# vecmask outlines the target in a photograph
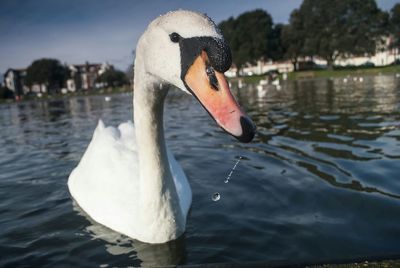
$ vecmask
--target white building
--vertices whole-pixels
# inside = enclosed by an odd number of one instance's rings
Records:
[[[393,39],[389,37],[384,40],[384,43],[378,46],[376,53],[373,55],[357,56],[353,56],[339,58],[335,61],[335,65],[340,66],[357,66],[369,64],[375,66],[386,66],[392,64],[397,60],[400,60],[400,52],[398,48],[390,48]],[[291,61],[283,61],[275,62],[269,61],[267,62],[259,60],[256,65],[248,64],[240,70],[240,75],[260,75],[265,73],[269,71],[276,70],[281,73],[285,73],[294,71],[293,65]],[[326,61],[317,57],[309,58],[311,57],[307,57],[299,60],[299,67],[303,63],[311,62],[315,65],[323,67],[327,65]],[[237,68],[233,67],[224,74],[229,77],[236,77],[236,69]]]
[[[100,64],[96,63],[90,63],[86,62],[85,64],[75,65],[70,65],[68,66],[70,73],[70,77],[67,81],[67,89],[72,92],[74,92],[79,89],[89,90],[90,89],[103,87],[103,84],[97,82],[97,78],[106,71],[113,68],[113,66],[107,63]]]
[[[9,68],[4,74],[4,78],[3,76],[4,82],[4,86],[10,90],[15,94],[13,95],[17,97],[21,96],[29,91],[29,88],[25,85],[26,69],[13,69]]]

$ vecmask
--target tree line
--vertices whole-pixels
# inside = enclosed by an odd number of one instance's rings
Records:
[[[23,81],[26,86],[31,87],[34,85],[46,85],[50,92],[58,92],[60,88],[66,87],[66,83],[67,79],[71,79],[71,72],[68,67],[69,66],[64,65],[57,59],[44,58],[33,61],[26,70],[26,76]],[[96,78],[96,82],[105,84],[109,87],[118,87],[129,83],[129,79],[127,74],[117,69],[112,68],[107,70]],[[13,98],[13,92],[6,88],[0,88],[0,98]]]
[[[333,69],[335,60],[340,57],[361,56],[374,54],[379,46],[383,44],[386,37],[393,36],[392,46],[400,48],[400,3],[396,4],[388,13],[378,8],[375,0],[303,0],[301,5],[290,14],[289,24],[274,24],[272,18],[268,12],[260,9],[243,13],[236,18],[230,17],[218,25],[231,48],[233,56],[233,62],[238,72],[247,63],[254,63],[258,60],[291,60],[296,71],[298,61],[302,58],[316,56],[325,60],[329,69]]]
[[[27,68],[26,81],[25,81],[28,86],[31,86],[35,84],[46,84],[50,88],[59,88],[64,87],[67,79],[71,78],[71,73],[67,66],[62,64],[59,60],[55,59],[45,59],[34,60],[31,65]],[[98,76],[96,82],[104,83],[111,87],[120,86],[129,82],[126,75],[124,72],[112,68],[105,71],[105,72]]]

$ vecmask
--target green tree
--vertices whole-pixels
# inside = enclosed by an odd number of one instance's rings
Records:
[[[277,24],[275,25],[274,25],[272,33],[270,37],[270,45],[268,53],[269,58],[275,61],[278,60],[284,59],[285,51],[285,47],[283,43],[282,37],[283,31],[285,26],[282,24]]]
[[[282,44],[284,53],[284,58],[290,59],[293,65],[295,72],[297,69],[297,65],[299,58],[303,55],[303,51],[304,43],[305,38],[304,38],[306,30],[304,28],[303,23],[304,19],[301,16],[303,15],[298,10],[294,10],[291,14],[289,23],[288,25],[284,25],[282,30],[281,39]]]
[[[235,19],[231,17],[227,20],[220,23],[219,26],[225,38],[231,47],[234,65],[237,67],[238,72],[247,62],[252,63],[262,58],[266,59],[271,58],[270,49],[274,44],[270,41],[272,39],[274,34],[273,27],[273,22],[271,16],[265,11],[259,9],[252,11],[243,13]]]
[[[126,70],[125,74],[128,82],[129,84],[133,84],[134,76],[134,63],[131,63]]]
[[[302,47],[299,51],[304,56],[312,56],[317,55],[327,60],[328,68],[332,68],[334,62],[339,56],[346,57],[351,55],[355,56],[375,53],[377,44],[384,32],[383,30],[387,23],[387,14],[381,11],[377,6],[375,0],[304,0],[299,9],[292,13],[291,20],[296,21],[297,25],[292,28],[294,34],[301,38],[301,42]],[[295,31],[299,29],[300,33]]]
[[[26,82],[28,86],[32,86],[34,84],[45,84],[48,88],[49,92],[53,90],[58,91],[64,84],[67,78],[67,71],[66,67],[61,64],[58,60],[54,59],[40,59],[35,61],[28,67],[27,71]]]
[[[104,83],[108,86],[113,87],[121,86],[128,83],[128,80],[126,74],[123,72],[112,68],[107,70],[98,77],[96,81]]]
[[[391,9],[390,14],[390,32],[392,33],[393,37],[393,39],[392,46],[400,49],[400,3],[398,3]]]

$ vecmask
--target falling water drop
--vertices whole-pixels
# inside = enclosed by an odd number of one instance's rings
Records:
[[[239,156],[239,158],[236,162],[233,167],[230,171],[227,177],[225,178],[224,183],[228,183],[232,175],[236,168],[239,163],[243,158],[242,156]],[[219,192],[215,192],[212,196],[212,200],[215,202],[220,200],[221,197]]]
[[[212,196],[212,200],[215,201],[215,202],[220,200],[220,194],[217,192],[215,192]]]
[[[239,163],[243,157],[241,155],[238,160],[236,162],[232,169],[230,171],[227,177],[225,178],[224,183],[228,183],[234,171]]]

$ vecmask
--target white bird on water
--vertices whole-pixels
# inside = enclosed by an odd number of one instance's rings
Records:
[[[79,164],[72,172],[68,181],[70,193],[77,203],[93,220],[130,237],[148,243],[163,243],[177,238],[185,231],[186,219],[192,198],[191,189],[184,172],[165,143],[163,125],[163,104],[169,88],[174,86],[194,96],[223,129],[243,142],[251,141],[255,133],[255,126],[238,105],[231,93],[227,82],[223,73],[228,70],[231,64],[230,50],[213,21],[205,15],[193,12],[180,10],[168,13],[155,19],[148,27],[138,42],[136,50],[134,85],[134,118],[135,126],[130,122],[122,123],[117,128],[105,126],[101,120],[94,132],[93,137]]]

